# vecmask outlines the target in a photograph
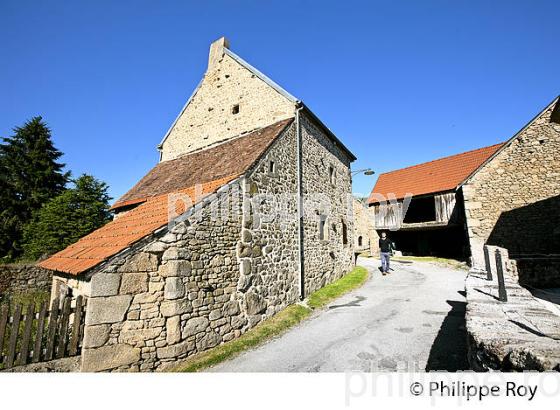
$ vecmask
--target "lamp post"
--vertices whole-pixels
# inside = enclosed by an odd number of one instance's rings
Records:
[[[354,176],[362,173],[367,176],[371,176],[375,174],[375,170],[374,172],[371,168],[365,168],[367,169],[362,169],[354,171],[351,171],[351,176]]]

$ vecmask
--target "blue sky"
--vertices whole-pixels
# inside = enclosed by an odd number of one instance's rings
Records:
[[[11,135],[11,129],[35,115],[42,115],[52,129],[56,146],[65,153],[63,160],[76,177],[85,171],[109,183],[111,195],[116,199],[142,177],[159,159],[155,148],[205,71],[209,44],[223,34],[230,39],[232,50],[305,102],[359,158],[353,168],[371,167],[378,173],[504,141],[560,93],[560,55],[557,42],[560,1],[430,1],[208,1],[0,1],[0,136]],[[353,192],[367,194],[375,183],[375,177],[356,177]]]

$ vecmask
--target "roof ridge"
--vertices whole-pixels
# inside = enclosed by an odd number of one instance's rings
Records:
[[[462,152],[456,154],[448,155],[443,157],[428,161],[416,164],[393,170],[379,174],[379,178],[384,175],[388,175],[393,173],[400,172],[404,170],[413,168],[425,165],[443,160],[455,157],[466,154],[473,153],[479,151],[501,146],[507,142],[501,142],[499,143],[483,147]]]
[[[181,159],[183,159],[191,155],[199,153],[207,150],[215,148],[222,145],[236,141],[241,138],[249,136],[251,134],[270,127],[278,125],[283,122],[290,120],[294,120],[295,116],[290,116],[290,117],[259,127],[247,131],[243,131],[242,133],[228,139],[215,142],[215,143],[202,147],[190,152],[182,154],[175,158],[163,162],[172,162]]]
[[[188,153],[168,161],[158,162],[131,188],[116,200],[111,208],[115,210],[124,206],[137,204],[146,198],[155,196],[161,193],[170,192],[198,182],[203,183],[219,177],[238,173],[243,174],[273,142],[288,128],[292,125],[295,118],[291,117],[257,129],[235,138],[224,141],[201,150]]]
[[[297,103],[301,101],[295,97],[274,81],[246,61],[228,48],[224,48],[224,53],[232,58],[241,65],[255,75],[264,82],[293,103]]]

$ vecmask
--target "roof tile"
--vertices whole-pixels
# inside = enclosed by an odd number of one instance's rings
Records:
[[[439,159],[386,173],[380,175],[373,189],[368,201],[369,204],[379,203],[377,195],[381,195],[389,200],[394,195],[396,199],[402,199],[408,194],[415,196],[451,190],[456,188],[505,144],[502,143]]]
[[[159,163],[130,190],[117,201],[112,208],[114,209],[139,203],[150,197],[174,191],[181,188],[216,180],[232,174],[241,174],[260,157],[280,133],[292,122],[294,118],[289,118],[252,132],[246,135],[218,145],[192,153],[184,155],[176,159]]]
[[[115,255],[126,248],[169,222],[168,211],[170,194],[164,194],[152,198],[93,232],[39,264],[41,267],[71,274],[79,274],[97,265],[108,258]],[[195,187],[180,190],[176,192],[188,196],[194,205],[206,195],[213,193],[221,186],[235,179],[239,175],[233,175],[228,177],[207,183],[202,185],[202,196],[197,195]]]
[[[169,223],[169,208],[172,194],[187,195],[190,199],[190,205],[194,206],[203,199],[205,195],[214,193],[221,187],[242,175],[252,164],[256,162],[272,143],[294,119],[288,119],[276,123],[246,135],[210,148],[158,164],[112,207],[114,209],[137,205],[129,211],[42,262],[38,264],[44,268],[75,275],[82,273],[94,267]],[[175,216],[188,210],[184,200],[171,205],[175,208]]]

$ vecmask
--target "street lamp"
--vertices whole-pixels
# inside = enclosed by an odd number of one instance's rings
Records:
[[[375,170],[374,172],[371,168],[365,168],[367,169],[362,169],[354,171],[351,172],[351,176],[353,176],[362,173],[367,176],[371,176],[375,174]]]

